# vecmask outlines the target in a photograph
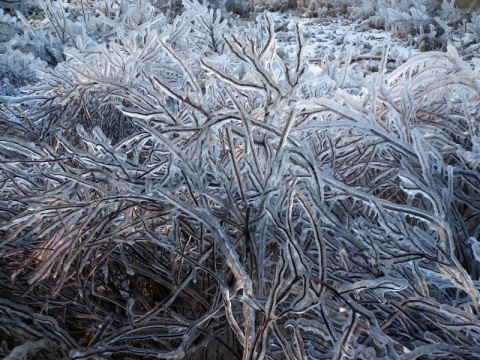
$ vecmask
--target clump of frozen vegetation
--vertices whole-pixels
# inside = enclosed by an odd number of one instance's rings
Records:
[[[464,62],[452,45],[444,52],[424,52],[390,72],[386,66],[388,46],[383,53],[377,72],[367,75],[349,68],[350,47],[339,61],[325,62],[319,77],[313,80],[303,57],[304,43],[301,21],[296,21],[296,57],[278,57],[274,23],[268,13],[258,15],[255,22],[241,22],[205,4],[184,0],[182,13],[170,20],[155,1],[44,1],[34,11],[45,13],[44,19],[12,10],[1,14],[0,24],[10,29],[1,47],[2,90],[0,108],[0,309],[1,357],[17,354],[43,359],[135,358],[356,359],[407,359],[476,358],[480,352],[480,249],[480,139],[479,128],[480,96],[479,59]]]
[[[454,44],[465,53],[472,54],[478,53],[478,45],[472,39],[477,32],[480,3],[475,0],[471,1],[446,0],[366,0],[364,6],[352,8],[352,16],[357,19],[365,19],[371,26],[383,28],[405,38],[423,50],[429,50],[438,49],[445,50],[449,44]]]

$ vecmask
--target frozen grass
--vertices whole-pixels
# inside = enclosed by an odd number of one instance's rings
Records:
[[[311,73],[304,55],[308,52],[300,19],[290,24],[296,46],[290,55],[277,48],[274,22],[269,14],[260,14],[254,22],[242,22],[196,2],[184,1],[184,12],[170,21],[149,0],[128,3],[84,1],[71,3],[43,2],[49,20],[39,27],[23,24],[21,18],[3,15],[10,29],[24,28],[26,33],[5,45],[3,59],[16,50],[31,49],[45,41],[34,56],[2,62],[17,71],[3,79],[20,79],[1,96],[0,181],[0,331],[2,342],[0,357],[29,356],[39,359],[138,359],[161,358],[215,359],[476,359],[480,351],[479,235],[480,149],[478,122],[480,107],[479,71],[450,45],[446,52],[424,52],[398,63],[392,62],[388,42],[374,54],[375,67],[352,59],[366,55],[358,44],[349,44],[339,53],[324,54]]]

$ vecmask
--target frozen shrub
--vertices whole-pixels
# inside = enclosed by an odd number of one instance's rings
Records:
[[[361,79],[347,61],[327,61],[319,82],[309,79],[303,57],[304,41],[300,22],[295,24],[297,47],[294,59],[281,59],[277,54],[274,23],[267,13],[258,17],[254,25],[235,22],[204,4],[185,0],[183,13],[170,22],[157,12],[121,18],[117,10],[98,16],[112,17],[104,34],[94,29],[62,45],[65,58],[54,69],[42,63],[35,64],[36,80],[2,101],[8,121],[29,124],[33,139],[20,136],[0,136],[0,217],[1,225],[0,330],[4,335],[1,357],[34,352],[37,359],[139,358],[366,359],[408,359],[475,358],[480,351],[480,306],[478,253],[480,192],[478,122],[480,94],[478,73],[454,51],[421,53],[390,73],[386,70],[387,50],[376,73]]]
[[[322,17],[326,16],[331,17],[343,16],[348,13],[348,9],[351,4],[351,2],[340,0],[331,1],[319,0],[315,0],[313,1],[308,1],[298,2],[297,10],[303,15],[307,17]]]
[[[469,26],[474,26],[475,13],[471,9],[466,11],[464,6],[458,6],[457,2],[450,0],[437,1],[425,0],[374,0],[365,2],[365,6],[357,6],[352,11],[352,16],[356,18],[365,19],[372,27],[385,29],[400,37],[408,37],[423,51],[435,49],[444,49],[456,38],[461,38]],[[466,45],[465,53],[475,52],[476,48],[470,51]]]

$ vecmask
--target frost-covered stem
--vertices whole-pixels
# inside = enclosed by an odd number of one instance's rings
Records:
[[[432,355],[433,353],[445,355],[443,357],[444,359],[446,354],[451,355],[460,358],[466,359],[479,354],[480,352],[480,346],[471,346],[464,344],[460,346],[453,345],[440,343],[434,343],[436,344],[427,345],[415,348],[415,349],[407,352],[407,353],[400,356],[398,360],[414,360],[428,356]]]
[[[235,150],[234,144],[232,140],[231,128],[228,125],[226,128],[226,133],[228,144],[228,150],[230,155],[234,170],[235,177],[241,196],[241,197],[245,204],[247,204],[244,188],[238,163],[234,152]]]
[[[238,339],[242,344],[246,344],[246,337],[244,333],[238,324],[234,317],[232,307],[230,296],[230,293],[226,288],[222,288],[222,295],[225,306],[225,311],[227,320],[232,328]]]
[[[343,330],[343,335],[339,342],[336,345],[336,349],[335,354],[332,359],[337,360],[341,360],[347,357],[351,357],[351,351],[348,350],[348,344],[352,335],[356,328],[356,324],[358,320],[358,313],[354,312],[355,313],[350,313],[350,318],[351,316],[350,322],[346,329]]]
[[[251,125],[248,116],[238,102],[235,95],[233,94],[231,90],[227,88],[226,90],[228,94],[234,105],[239,113],[245,127],[246,135],[248,143],[248,150],[247,154],[252,155],[254,163],[256,168],[257,174],[263,181],[264,178],[264,174],[260,166],[256,152],[256,148],[254,144],[253,137],[253,133]]]
[[[255,350],[254,344],[255,340],[256,329],[255,324],[255,310],[250,305],[245,302],[241,305],[243,306],[244,326],[244,332],[245,336],[244,341],[243,360],[251,359],[253,354]]]
[[[224,39],[231,52],[235,54],[238,58],[249,65],[252,71],[254,71],[262,82],[267,90],[274,90],[275,96],[286,96],[286,92],[273,78],[269,71],[263,65],[258,57],[246,46],[239,40],[234,36],[232,36],[233,40],[229,39],[224,36]]]
[[[480,293],[471,278],[459,263],[456,257],[454,255],[448,259],[451,263],[451,265],[445,265],[443,264],[439,265],[443,273],[456,285],[465,291],[469,295],[478,314],[480,314]]]
[[[266,12],[265,17],[267,24],[265,28],[267,32],[267,40],[266,44],[262,50],[259,55],[259,58],[262,59],[268,54],[268,52],[275,48],[276,43],[275,38],[275,25],[273,20],[270,14]]]
[[[315,215],[313,210],[307,200],[302,194],[297,194],[298,198],[300,202],[304,208],[309,219],[313,227],[314,231],[314,238],[319,252],[318,259],[318,267],[319,265],[318,278],[321,284],[326,282],[327,264],[327,254],[326,245],[321,232],[321,228]],[[322,286],[321,293],[324,289]]]

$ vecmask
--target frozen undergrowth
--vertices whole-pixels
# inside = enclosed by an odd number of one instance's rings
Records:
[[[113,1],[64,3],[45,1],[48,20],[30,28],[28,19],[7,18],[8,26],[27,30],[5,46],[4,64],[11,65],[12,50],[33,49],[37,56],[19,58],[17,71],[1,99],[0,178],[1,243],[0,308],[1,356],[31,353],[38,359],[148,358],[341,359],[403,359],[478,358],[480,347],[479,239],[480,145],[478,134],[480,86],[478,69],[463,61],[452,46],[445,52],[423,52],[400,64],[389,59],[388,43],[372,55],[352,42],[338,53],[319,53],[314,74],[308,72],[304,34],[319,38],[294,21],[295,51],[280,50],[274,36],[277,25],[267,13],[259,15],[255,23],[239,22],[195,2],[184,1],[185,11],[171,22],[148,1],[129,2],[130,10]],[[376,55],[375,66],[357,57]]]
[[[392,67],[396,67],[420,52],[405,41],[401,40],[382,30],[370,28],[361,20],[354,21],[349,19],[328,17],[320,18],[297,18],[293,12],[284,12],[280,13],[271,13],[275,23],[278,46],[280,56],[284,55],[290,58],[294,56],[296,50],[295,37],[295,17],[303,24],[305,42],[304,57],[314,66],[330,60],[340,58],[349,47],[354,48],[356,54],[350,61],[359,63],[359,67],[368,68],[376,65],[378,68],[378,62],[383,54],[385,45],[389,45],[389,58]]]

